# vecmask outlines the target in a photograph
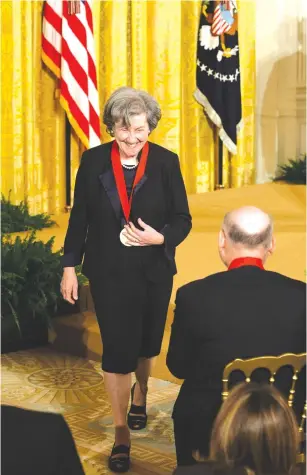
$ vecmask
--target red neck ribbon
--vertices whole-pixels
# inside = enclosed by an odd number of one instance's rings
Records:
[[[237,258],[233,260],[230,264],[228,268],[228,270],[230,270],[244,266],[254,266],[258,267],[263,270],[264,270],[263,264],[261,259],[252,257],[240,257],[242,258]]]
[[[129,200],[128,198],[125,180],[123,169],[121,163],[118,144],[115,139],[112,144],[111,155],[111,161],[117,189],[119,196],[121,205],[124,215],[126,222],[128,223],[130,215],[134,188],[144,175],[146,166],[149,148],[148,142],[146,142],[142,150],[141,158],[138,166]]]

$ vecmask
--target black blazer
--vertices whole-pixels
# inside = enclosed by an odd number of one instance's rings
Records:
[[[304,283],[284,276],[275,272],[265,271],[253,266],[246,266],[219,273],[190,283],[180,288],[177,293],[175,314],[167,358],[167,366],[175,376],[185,380],[175,405],[173,415],[178,418],[203,414],[203,424],[211,419],[210,426],[221,404],[222,374],[225,365],[236,358],[247,358],[268,355],[279,355],[287,352],[300,353],[306,351],[305,335],[306,301],[306,287]],[[280,382],[280,389],[285,390],[284,381],[291,382],[284,376]]]
[[[145,222],[163,234],[166,242],[161,246],[156,246],[127,248],[120,243],[119,236],[124,224],[123,216],[111,164],[111,151],[112,141],[86,151],[83,155],[77,175],[74,196],[74,203],[65,240],[63,262],[64,267],[75,266],[81,263],[84,255],[83,272],[90,279],[103,276],[107,277],[111,274],[121,274],[127,266],[127,256],[132,254],[146,256],[148,263],[149,272],[153,279],[163,279],[166,274],[176,274],[175,255],[175,249],[187,236],[191,228],[191,221],[185,188],[180,169],[178,156],[172,152],[154,143],[149,143],[149,151],[145,174],[135,188],[132,204],[131,219],[136,225],[139,217]]]
[[[1,446],[1,474],[7,475],[83,475],[84,473],[75,445],[73,438],[67,424],[61,414],[56,414],[32,411],[10,406],[1,406],[1,427],[2,431]]]

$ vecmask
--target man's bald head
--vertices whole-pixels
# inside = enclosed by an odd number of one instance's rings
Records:
[[[272,220],[268,215],[258,208],[250,206],[246,206],[230,212],[225,215],[223,223],[223,229],[227,237],[236,245],[236,244],[248,249],[254,249],[260,247],[268,248],[272,244],[273,225]]]

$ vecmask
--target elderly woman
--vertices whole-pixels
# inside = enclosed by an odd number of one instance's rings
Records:
[[[86,151],[83,155],[76,179],[74,202],[65,241],[63,262],[64,272],[61,287],[64,298],[72,303],[77,299],[77,280],[74,267],[81,263],[84,254],[83,271],[89,280],[103,343],[103,353],[102,366],[106,388],[111,402],[115,428],[115,441],[109,461],[109,468],[116,472],[128,471],[130,464],[130,436],[129,429],[138,430],[145,428],[147,422],[146,407],[147,385],[153,358],[160,353],[163,334],[173,282],[173,276],[176,272],[175,249],[187,236],[191,228],[191,218],[177,154],[148,141],[149,134],[155,129],[161,116],[160,108],[155,99],[146,92],[124,87],[115,91],[106,103],[103,119],[109,133],[115,140]],[[136,376],[136,382],[131,390],[131,406],[127,417],[132,371]]]

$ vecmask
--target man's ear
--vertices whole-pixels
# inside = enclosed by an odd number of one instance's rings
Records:
[[[224,231],[222,228],[219,233],[218,242],[218,244],[220,249],[224,249],[225,247],[226,240],[226,236]]]
[[[268,254],[271,255],[274,253],[276,246],[276,240],[274,236],[272,236],[272,240],[270,245],[268,249]]]

